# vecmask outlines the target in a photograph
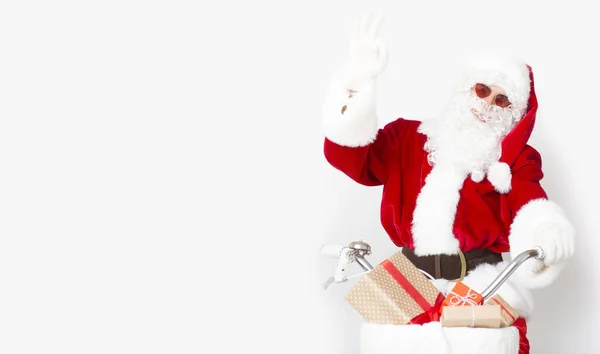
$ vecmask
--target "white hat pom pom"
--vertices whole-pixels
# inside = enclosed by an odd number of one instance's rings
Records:
[[[510,168],[507,163],[501,162],[495,162],[489,167],[487,175],[488,179],[498,192],[504,194],[509,192],[511,188],[511,184],[512,176]]]

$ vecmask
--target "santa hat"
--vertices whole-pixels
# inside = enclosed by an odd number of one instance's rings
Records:
[[[486,53],[475,56],[467,62],[467,66],[463,71],[463,77],[461,83],[461,89],[469,90],[477,83],[502,87],[512,105],[512,109],[517,120],[513,128],[502,141],[502,154],[498,162],[492,164],[487,171],[487,178],[499,193],[508,193],[511,188],[511,182],[512,176],[510,167],[520,152],[526,145],[534,125],[537,108],[537,104],[531,67],[524,62],[511,56]]]

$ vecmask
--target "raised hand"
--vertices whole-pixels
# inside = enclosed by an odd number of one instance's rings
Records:
[[[386,68],[388,61],[387,49],[383,41],[379,35],[383,20],[383,15],[367,15],[362,17],[357,25],[350,43],[349,55],[346,65],[346,76],[348,89],[353,89],[376,77]]]

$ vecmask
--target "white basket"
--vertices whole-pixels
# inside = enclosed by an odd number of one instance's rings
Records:
[[[360,337],[360,354],[398,354],[402,353],[419,354],[518,354],[519,348],[519,331],[514,326],[496,329],[459,327],[442,327],[439,322],[432,322],[424,325],[399,325],[364,323],[361,328]]]

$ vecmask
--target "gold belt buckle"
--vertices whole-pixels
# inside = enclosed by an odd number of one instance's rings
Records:
[[[461,263],[461,271],[459,280],[462,281],[464,280],[466,273],[466,268],[467,268],[465,255],[464,254],[461,250],[458,250]]]

